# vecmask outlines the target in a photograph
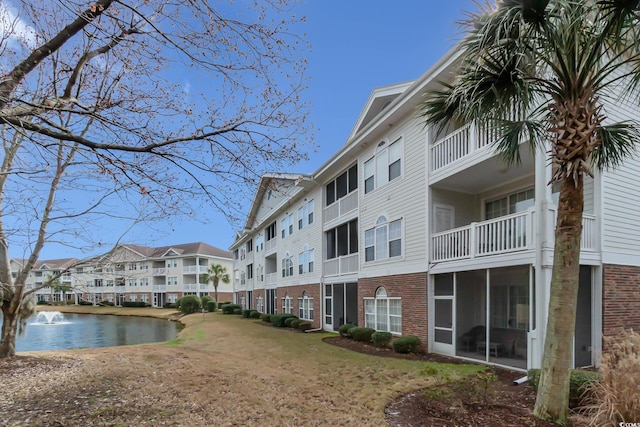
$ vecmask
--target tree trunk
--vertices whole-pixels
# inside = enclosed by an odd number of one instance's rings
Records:
[[[15,357],[15,343],[18,327],[20,300],[22,296],[22,292],[16,292],[10,300],[4,300],[2,307],[3,319],[1,335],[2,339],[0,342],[0,359]]]
[[[215,296],[216,303],[218,303],[219,302],[218,297],[218,281],[214,279],[213,283]]]
[[[570,179],[562,179],[559,198],[557,224],[555,232],[554,263],[551,284],[548,317],[541,373],[534,412],[536,417],[563,424],[567,421],[570,371],[572,364],[577,298],[579,283],[579,268],[580,246],[584,200],[583,191],[583,176],[579,174],[576,182]]]

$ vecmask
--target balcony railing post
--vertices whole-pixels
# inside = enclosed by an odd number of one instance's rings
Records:
[[[475,258],[477,254],[477,235],[478,231],[477,224],[476,222],[472,222],[470,225],[469,232],[469,236],[468,240],[469,244],[468,253],[470,258]]]

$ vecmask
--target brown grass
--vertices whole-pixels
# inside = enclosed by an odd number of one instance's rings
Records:
[[[401,394],[429,385],[434,380],[420,373],[424,365],[420,362],[370,356],[322,343],[323,333],[306,334],[264,325],[261,321],[216,313],[186,315],[181,320],[185,325],[177,340],[171,342],[109,348],[33,353],[41,356],[81,360],[81,365],[67,368],[73,373],[66,376],[61,367],[38,376],[12,382],[9,392],[17,406],[24,405],[34,409],[29,422],[58,420],[66,425],[138,425],[142,419],[148,425],[245,425],[278,426],[297,425],[384,425],[384,407]],[[176,311],[170,310],[103,307],[72,307],[54,307],[66,311],[112,314],[132,314],[166,318]],[[64,389],[65,398],[50,399]],[[9,422],[23,420],[19,412],[16,418],[8,418]],[[29,387],[32,381],[40,381],[41,387]]]
[[[599,426],[617,426],[623,423],[635,423],[640,422],[640,334],[630,331],[625,331],[609,340],[609,351],[603,355],[600,370],[600,381],[592,384],[587,392],[591,394],[591,404],[586,407],[586,412],[591,418],[590,425]]]

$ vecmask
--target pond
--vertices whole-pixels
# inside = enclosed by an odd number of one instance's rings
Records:
[[[59,313],[62,317],[50,315],[57,312],[38,312],[28,319],[25,331],[16,338],[16,351],[59,350],[77,348],[91,348],[117,346],[171,340],[176,338],[180,328],[179,323],[161,319],[139,317],[66,313]]]

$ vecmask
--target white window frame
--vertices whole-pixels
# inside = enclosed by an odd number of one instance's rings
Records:
[[[286,252],[282,260],[282,277],[290,277],[294,275],[293,262],[293,256],[288,253],[290,252]]]
[[[298,298],[299,312],[299,318],[305,320],[313,320],[314,314],[313,304],[314,300],[313,297],[309,297],[306,291],[303,291],[302,296]]]
[[[256,299],[256,310],[261,313],[265,312],[264,311],[264,301],[262,296],[258,296]]]
[[[402,305],[400,297],[388,297],[385,287],[379,287],[376,291],[375,297],[369,297],[363,298],[364,302],[364,313],[365,327],[369,327],[378,331],[385,332],[389,332],[395,335],[401,335],[402,331]],[[400,311],[392,314],[391,303],[393,300],[394,309],[398,309]],[[392,327],[392,320],[396,320],[393,323],[393,330]]]
[[[282,298],[282,313],[294,314],[293,313],[293,298],[287,295],[284,295],[286,296]]]
[[[177,294],[167,294],[167,302],[170,303],[174,303],[176,302],[178,298],[177,299]]]
[[[397,219],[392,221],[388,221],[386,215],[380,215],[376,221],[376,225],[372,228],[365,230],[364,241],[365,263],[397,258],[401,257],[403,253],[403,227],[402,218]],[[399,253],[391,255],[392,250],[399,250]]]
[[[298,210],[298,229],[300,230],[313,223],[314,219],[314,199],[307,201],[306,200],[303,204]]]
[[[363,166],[364,182],[364,194],[368,194],[379,188],[383,187],[392,181],[403,176],[403,138],[399,137],[393,142],[387,145],[385,140],[379,143],[375,154],[365,162]]]
[[[285,214],[284,218],[281,221],[281,236],[283,239],[293,234],[294,226],[293,227],[294,222],[292,213],[288,214]]]
[[[314,272],[314,263],[315,253],[314,249],[310,249],[305,245],[303,249],[303,252],[299,253],[298,258],[298,274],[306,274]]]
[[[167,276],[167,285],[170,286],[177,286],[178,284],[178,278],[173,276],[169,276],[168,278]]]

